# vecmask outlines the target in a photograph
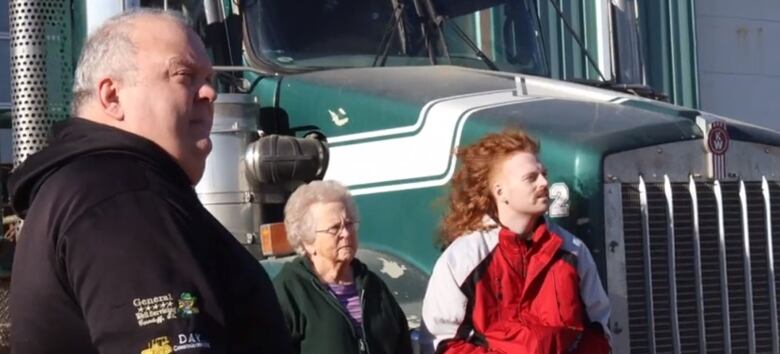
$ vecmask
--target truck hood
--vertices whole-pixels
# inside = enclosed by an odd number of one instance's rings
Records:
[[[561,174],[598,177],[603,157],[613,153],[649,146],[703,138],[707,123],[718,120],[725,121],[731,139],[780,146],[780,134],[774,131],[696,111],[617,92],[549,79],[444,66],[430,67],[373,68],[336,70],[310,73],[284,78],[280,86],[279,105],[296,125],[293,129],[299,131],[318,130],[326,136],[330,145],[331,159],[326,178],[338,179],[351,188],[353,195],[378,193],[395,190],[442,186],[453,176],[455,161],[452,153],[458,146],[472,142],[487,133],[510,127],[521,127],[541,140],[543,161]],[[587,180],[582,185],[594,184],[595,180]]]
[[[567,82],[532,76],[479,70],[450,66],[359,68],[315,72],[286,77],[282,84],[280,102],[294,101],[307,102],[305,107],[292,108],[288,114],[298,122],[301,115],[309,123],[313,123],[335,143],[375,136],[399,130],[418,129],[431,119],[438,119],[436,113],[467,114],[469,120],[479,120],[494,126],[518,126],[544,139],[560,139],[569,142],[587,144],[606,153],[662,143],[702,138],[701,121],[725,121],[732,139],[780,145],[780,134],[772,130],[698,111],[618,92]]]

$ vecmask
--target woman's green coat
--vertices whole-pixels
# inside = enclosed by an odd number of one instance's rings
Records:
[[[412,352],[409,330],[405,315],[382,280],[357,259],[353,259],[352,263],[354,280],[361,300],[363,328],[365,334],[361,340],[352,325],[346,311],[315,274],[311,263],[306,257],[299,257],[285,265],[274,280],[274,284],[287,326],[290,331],[296,353],[309,354],[362,354],[404,354]]]

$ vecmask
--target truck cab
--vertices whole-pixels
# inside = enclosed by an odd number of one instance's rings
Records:
[[[780,133],[659,100],[664,96],[635,80],[645,68],[626,59],[638,49],[618,46],[626,40],[608,36],[611,24],[620,22],[612,1],[597,1],[593,13],[608,20],[595,35],[604,48],[590,53],[584,44],[589,37],[568,33],[574,42],[583,42],[580,54],[581,80],[560,81],[540,14],[540,2],[528,0],[368,0],[260,1],[124,1],[123,5],[169,5],[187,13],[211,50],[219,75],[220,99],[216,102],[212,152],[197,190],[202,202],[272,274],[291,257],[288,251],[263,250],[262,226],[280,222],[285,199],[298,184],[313,179],[336,179],[347,185],[355,199],[361,216],[359,257],[383,278],[401,303],[412,327],[420,326],[420,306],[430,272],[442,246],[435,242],[451,179],[458,162],[452,151],[489,133],[512,127],[522,128],[541,141],[541,158],[549,172],[551,206],[547,216],[580,237],[590,248],[612,303],[611,333],[615,353],[706,352],[780,352],[775,265],[780,253],[780,239],[773,237],[780,214]],[[42,45],[75,53],[100,5],[90,1],[57,1],[64,16],[39,25],[47,31],[61,25],[73,40]],[[13,127],[42,123],[16,115]],[[64,64],[63,87],[67,86],[73,68]],[[627,53],[617,60],[611,53]]]

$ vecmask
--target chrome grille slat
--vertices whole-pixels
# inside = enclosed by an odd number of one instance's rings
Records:
[[[780,225],[780,183],[777,181],[768,181],[769,185],[769,189],[771,209],[771,219],[772,225]],[[780,259],[780,235],[774,236],[778,229],[779,228],[773,228],[772,241],[772,251],[773,259],[776,260]],[[774,284],[776,289],[780,289],[780,274],[775,272]],[[780,306],[778,306],[777,313],[779,331],[780,329]],[[775,299],[776,303],[780,303],[780,293],[775,292]],[[774,266],[778,266],[776,262]]]
[[[704,308],[706,349],[699,352],[709,353],[722,352],[726,344],[724,333],[723,307],[721,282],[720,241],[719,237],[718,210],[715,196],[714,185],[696,182],[700,221],[699,225],[702,265],[702,291]]]
[[[666,219],[667,229],[666,233],[667,241],[667,257],[668,270],[669,304],[669,316],[671,320],[672,348],[674,354],[680,354],[680,330],[678,318],[676,274],[677,274],[676,263],[676,258],[674,218],[674,201],[671,184],[668,175],[664,175],[664,194],[666,201]]]
[[[772,217],[771,198],[769,185],[766,176],[762,176],[761,189],[764,205],[765,230],[766,242],[767,268],[768,273],[767,278],[768,290],[767,294],[770,302],[770,312],[771,344],[772,353],[780,353],[780,335],[778,332],[778,322],[776,290],[775,278],[774,253],[772,227]]]
[[[650,238],[649,211],[646,185],[643,178],[640,175],[639,182],[639,193],[641,220],[644,265],[645,295],[647,303],[645,307],[646,309],[646,317],[649,329],[647,332],[647,339],[648,349],[650,353],[655,353],[656,349],[655,331],[654,300],[653,293],[651,253]]]
[[[674,216],[675,271],[678,324],[679,328],[680,352],[688,354],[699,354],[699,342],[704,332],[696,325],[699,315],[696,292],[696,277],[695,264],[693,255],[695,247],[693,234],[694,230],[693,220],[694,216],[692,205],[693,201],[687,185],[680,183],[673,183],[671,186],[674,202],[673,212]]]
[[[723,208],[724,202],[722,187],[719,181],[714,181],[713,189],[716,201],[718,233],[718,247],[720,271],[721,295],[722,316],[724,336],[724,353],[730,354],[732,350],[731,331],[731,308],[729,299],[728,272],[725,233],[724,221],[725,217]]]
[[[703,290],[701,246],[701,236],[699,226],[699,206],[696,183],[691,175],[689,178],[689,193],[691,200],[691,214],[693,245],[694,270],[696,303],[696,312],[697,316],[696,321],[698,325],[698,353],[704,353],[707,347],[707,341],[705,321],[704,315],[705,311]]]
[[[664,194],[663,185],[655,184],[646,185],[648,205],[647,204],[649,227],[649,242],[651,258],[650,266],[652,270],[653,306],[654,325],[653,330],[656,351],[660,353],[671,353],[674,349],[670,306],[672,302],[667,291],[670,274],[668,267],[668,255],[667,216],[666,198]]]
[[[650,353],[648,345],[649,331],[648,321],[645,320],[647,313],[644,301],[630,301],[631,299],[646,298],[645,290],[644,265],[644,254],[642,224],[642,214],[640,208],[640,194],[637,184],[623,184],[620,191],[623,212],[622,231],[625,247],[626,273],[634,276],[625,276],[626,288],[627,310],[629,342],[632,353]],[[644,319],[638,322],[638,318]]]
[[[772,348],[773,337],[772,332],[771,299],[769,287],[769,270],[767,240],[767,222],[766,203],[763,188],[763,183],[759,181],[751,182],[745,181],[745,188],[747,204],[747,220],[749,232],[749,244],[751,284],[753,322],[752,340],[754,340],[756,353],[775,353]]]
[[[748,352],[751,354],[756,354],[755,331],[755,326],[753,308],[753,298],[752,287],[753,287],[751,267],[750,238],[748,219],[748,206],[747,193],[744,181],[740,180],[738,193],[740,206],[740,215],[742,230],[742,234],[743,250],[742,255],[743,269],[744,301],[747,330],[745,334],[747,338]]]

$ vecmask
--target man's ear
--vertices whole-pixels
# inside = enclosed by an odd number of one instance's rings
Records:
[[[97,95],[101,106],[104,112],[109,116],[118,121],[124,120],[124,112],[120,102],[118,93],[119,87],[119,82],[113,78],[107,77],[102,79],[98,82]]]

